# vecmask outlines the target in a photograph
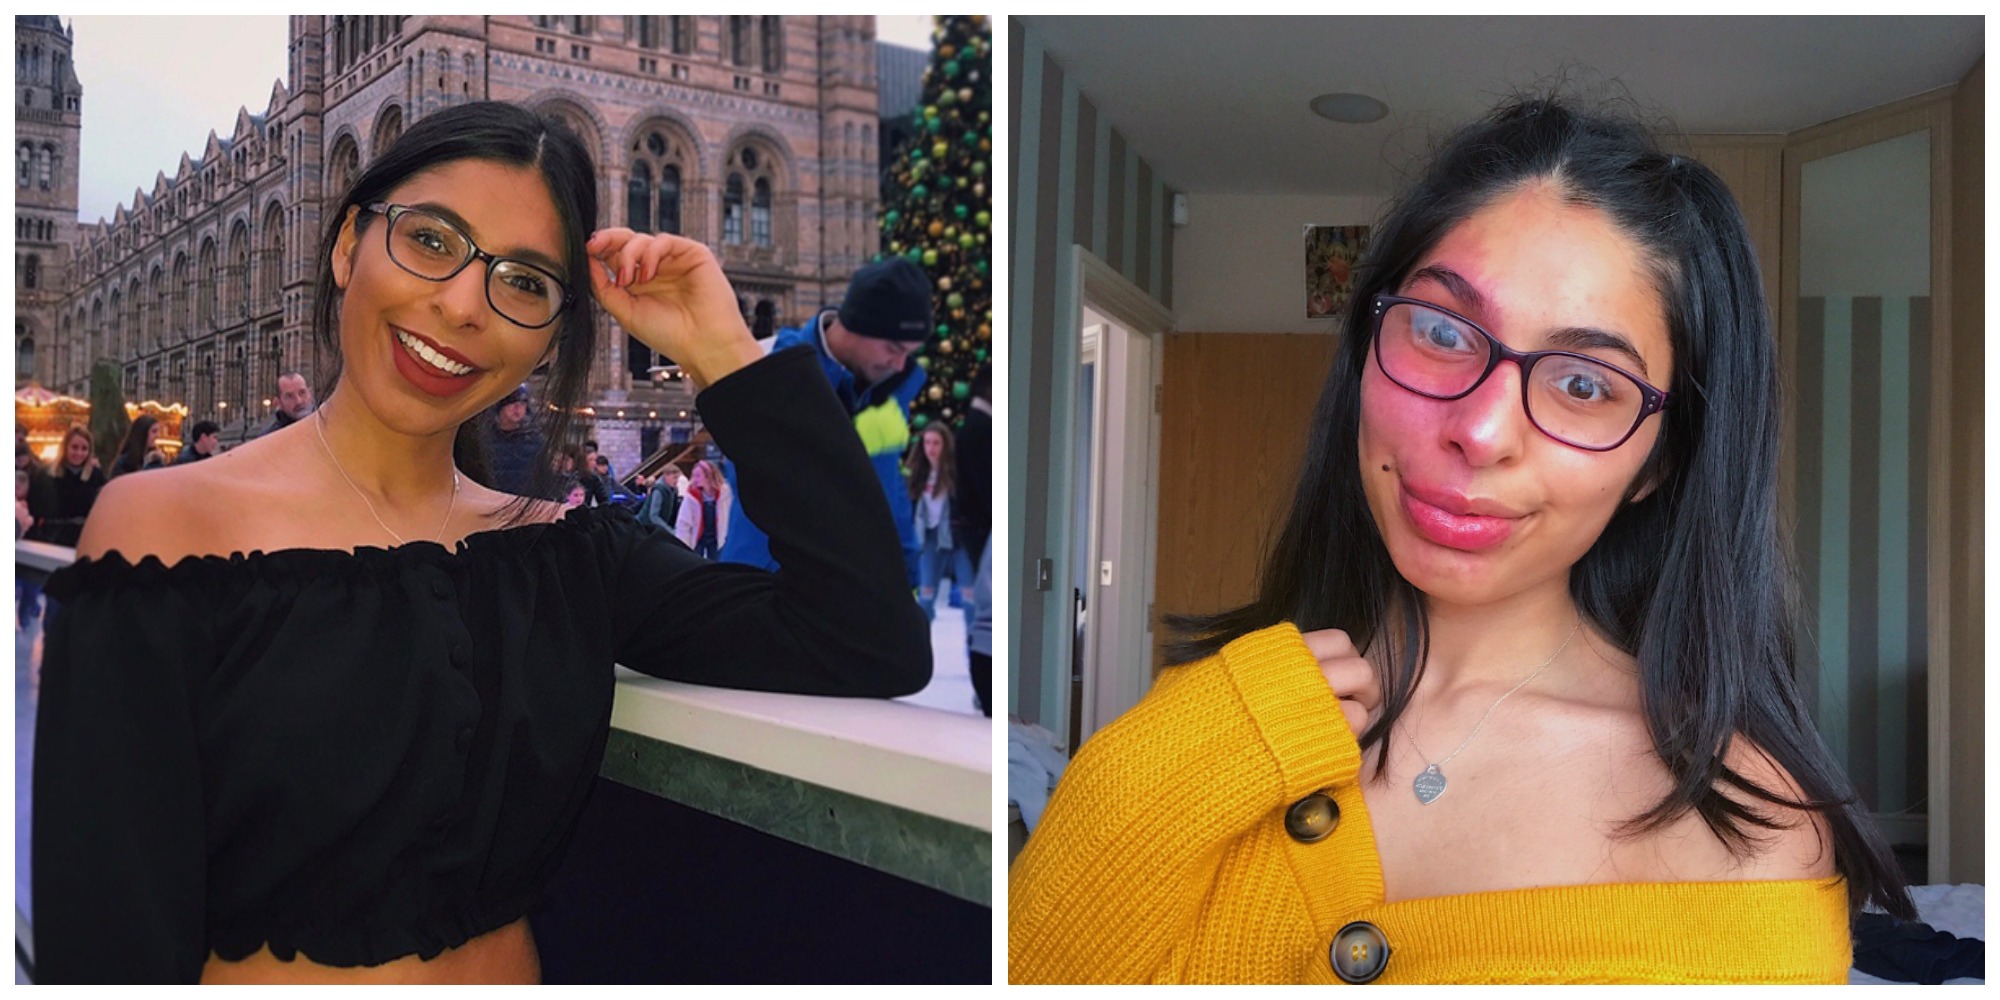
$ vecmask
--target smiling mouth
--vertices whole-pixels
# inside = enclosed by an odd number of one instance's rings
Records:
[[[393,331],[395,338],[409,355],[441,375],[448,377],[458,377],[472,374],[479,370],[471,366],[457,362],[445,356],[420,339],[404,331],[398,329]]]

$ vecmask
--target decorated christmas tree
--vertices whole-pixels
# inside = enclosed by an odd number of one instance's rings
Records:
[[[895,154],[883,188],[883,255],[901,255],[923,266],[934,285],[935,334],[918,357],[929,378],[913,409],[912,424],[916,429],[940,419],[958,427],[968,407],[973,376],[991,352],[991,205],[989,162],[992,154],[991,41],[988,18],[973,15],[936,17],[931,60],[923,79],[921,101],[914,114],[915,133]]]

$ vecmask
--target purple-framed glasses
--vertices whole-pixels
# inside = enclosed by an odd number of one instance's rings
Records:
[[[1431,399],[1456,400],[1471,394],[1506,360],[1520,368],[1524,411],[1539,431],[1560,442],[1587,451],[1611,451],[1626,442],[1646,418],[1666,407],[1668,394],[1630,372],[1589,355],[1563,350],[1524,352],[1512,350],[1478,324],[1450,310],[1422,300],[1385,294],[1372,299],[1376,359],[1383,373],[1400,387]]]

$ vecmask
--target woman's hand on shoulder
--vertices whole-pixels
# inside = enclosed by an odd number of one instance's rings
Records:
[[[744,322],[734,290],[711,251],[702,243],[669,234],[642,234],[623,227],[598,230],[587,243],[592,287],[598,301],[626,331],[654,350],[675,360],[703,389],[762,355]]]
[[[1317,660],[1321,671],[1332,690],[1340,700],[1340,706],[1351,730],[1358,738],[1373,720],[1380,705],[1380,687],[1373,665],[1361,655],[1346,632],[1338,629],[1326,629],[1303,633],[1304,641]]]

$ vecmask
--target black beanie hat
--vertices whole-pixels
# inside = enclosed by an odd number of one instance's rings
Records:
[[[903,257],[892,257],[863,266],[851,280],[846,298],[838,311],[839,323],[849,331],[870,338],[903,341],[921,341],[929,338],[932,328],[931,290],[929,281],[919,266]]]

